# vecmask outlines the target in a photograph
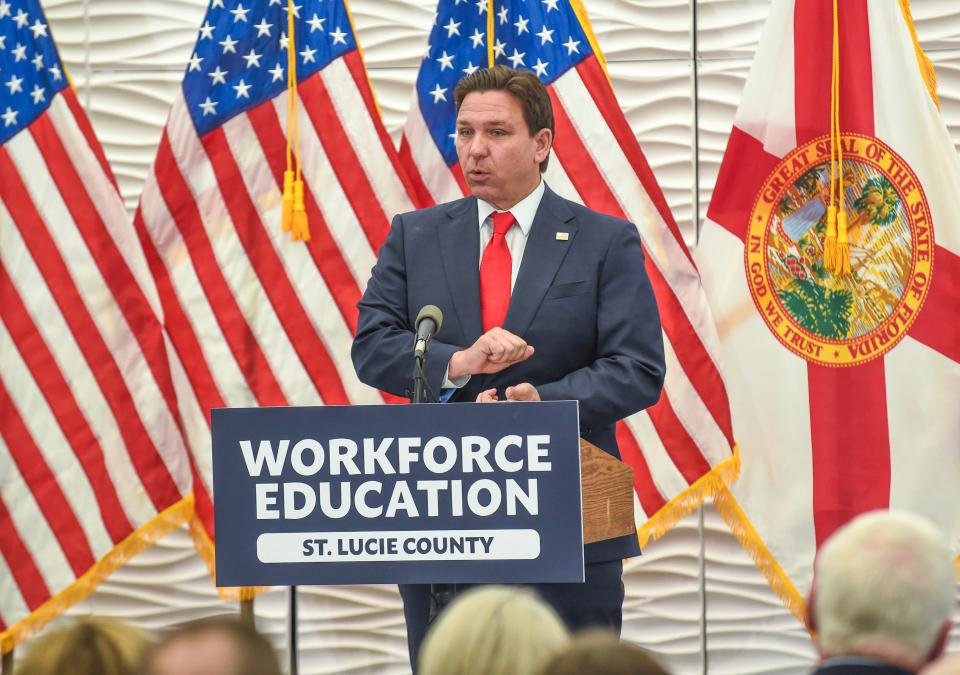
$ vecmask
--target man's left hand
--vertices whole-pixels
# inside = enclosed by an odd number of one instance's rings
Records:
[[[505,392],[506,400],[511,401],[540,401],[541,399],[537,390],[531,383],[521,383],[507,388]]]
[[[498,396],[495,388],[493,388],[480,392],[476,399],[476,403],[494,403],[498,402]]]

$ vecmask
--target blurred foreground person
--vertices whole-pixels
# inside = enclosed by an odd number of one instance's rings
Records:
[[[916,673],[943,652],[949,628],[955,589],[953,557],[941,532],[929,520],[904,512],[875,511],[859,516],[835,532],[820,550],[815,565],[814,582],[808,600],[808,621],[823,660],[815,673],[825,675],[860,674],[899,675]]]
[[[576,636],[566,648],[549,662],[541,675],[582,675],[591,674],[616,675],[668,675],[668,671],[662,668],[652,656],[636,645],[621,641],[615,634],[605,631],[587,631]]]
[[[188,623],[167,635],[149,656],[143,675],[282,675],[278,661],[271,643],[253,628],[234,618],[214,617]]]
[[[151,643],[145,632],[113,618],[85,617],[70,626],[46,633],[31,642],[26,655],[15,670],[16,675],[134,675]]]
[[[960,654],[954,654],[952,655],[946,655],[939,658],[921,671],[921,675],[960,675]]]
[[[539,675],[548,661],[568,644],[570,638],[566,628],[556,612],[532,591],[523,587],[485,586],[472,589],[459,596],[443,612],[428,632],[419,656],[418,675]]]

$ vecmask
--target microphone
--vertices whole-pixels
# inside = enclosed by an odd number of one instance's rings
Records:
[[[414,354],[416,358],[422,359],[429,345],[431,339],[439,330],[442,325],[443,317],[442,311],[434,305],[426,305],[420,311],[417,316],[415,324],[416,336]]]

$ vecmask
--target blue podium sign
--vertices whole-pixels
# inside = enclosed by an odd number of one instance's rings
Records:
[[[217,584],[223,586],[373,583],[570,582],[583,581],[583,557],[577,403],[565,401],[530,403],[394,405],[215,409],[212,417]]]

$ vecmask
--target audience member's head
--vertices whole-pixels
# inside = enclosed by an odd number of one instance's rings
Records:
[[[549,662],[541,675],[582,675],[594,673],[606,675],[668,675],[668,671],[663,668],[646,651],[631,643],[621,641],[615,634],[598,630],[589,631],[576,635],[570,644]]]
[[[275,652],[269,641],[252,627],[234,618],[224,617],[214,617],[188,623],[167,635],[148,657],[144,671],[145,675],[280,675],[281,671]]]
[[[78,620],[70,626],[45,633],[30,643],[25,656],[16,669],[17,675],[122,675],[131,675],[135,673],[151,643],[143,631],[115,619],[91,617]]]
[[[874,511],[857,517],[832,535],[821,549],[816,561],[814,582],[808,604],[808,618],[822,656],[864,656],[876,658],[914,672],[942,652],[949,626],[955,588],[953,558],[943,536],[933,524],[921,517],[903,512]]]
[[[446,608],[428,633],[421,649],[418,675],[538,675],[551,658],[565,647],[569,641],[568,631],[556,613],[531,590],[520,587],[486,586],[465,592]]]

